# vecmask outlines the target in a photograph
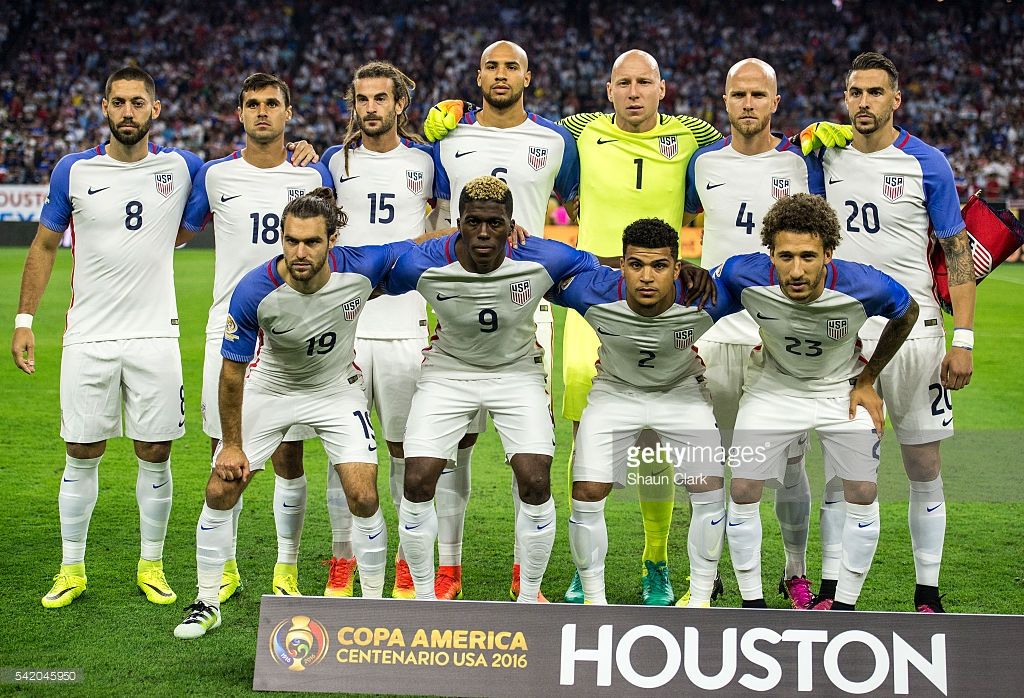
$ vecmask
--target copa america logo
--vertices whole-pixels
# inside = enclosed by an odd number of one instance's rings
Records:
[[[422,193],[424,184],[424,174],[422,171],[412,170],[406,170],[406,177],[407,187],[410,192],[417,196]]]
[[[529,165],[536,171],[543,169],[547,165],[548,152],[548,148],[534,146],[529,147],[528,160]]]
[[[173,192],[174,186],[173,177],[173,173],[166,172],[164,173],[159,173],[154,175],[156,191],[166,198],[169,197]]]
[[[678,141],[676,136],[664,136],[659,139],[659,150],[664,157],[668,159],[673,159],[678,153]]]
[[[323,625],[309,617],[304,615],[297,615],[279,623],[270,634],[270,651],[277,663],[288,668],[289,671],[302,671],[322,661],[327,655],[329,644],[329,636]]]
[[[883,182],[882,193],[884,198],[890,202],[894,202],[901,198],[904,192],[904,177],[897,175],[883,175]]]

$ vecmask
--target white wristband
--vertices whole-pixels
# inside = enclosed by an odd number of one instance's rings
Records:
[[[26,313],[20,313],[15,315],[15,324],[14,322],[15,329],[23,328],[32,329],[33,315]]]
[[[974,331],[971,329],[959,328],[955,328],[953,332],[952,346],[969,350],[972,350],[974,345]]]

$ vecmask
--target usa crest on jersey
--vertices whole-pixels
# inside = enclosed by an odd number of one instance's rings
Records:
[[[786,197],[790,196],[790,178],[776,177],[772,177],[772,192],[773,198],[777,200]]]
[[[166,172],[154,174],[156,191],[166,198],[170,196],[173,192],[174,186],[173,177],[173,173]]]
[[[659,150],[664,157],[671,160],[678,154],[678,141],[676,136],[664,136],[659,138]]]
[[[840,319],[831,319],[827,320],[827,335],[830,339],[837,340],[841,340],[847,336],[849,327],[848,326],[848,321],[845,317]]]
[[[531,146],[529,149],[528,158],[529,165],[536,171],[543,169],[546,166],[548,157],[548,147]]]
[[[291,187],[287,187],[287,200],[291,201],[298,198],[302,196],[306,193],[305,189]]]
[[[406,177],[407,187],[410,192],[417,196],[422,194],[424,182],[424,174],[422,171],[414,170],[406,170]]]
[[[351,321],[355,319],[358,313],[361,303],[361,299],[358,297],[344,303],[342,307],[344,319],[347,321]]]
[[[676,349],[683,350],[691,346],[693,342],[693,328],[688,328],[686,329],[674,331],[674,345]]]
[[[900,175],[883,175],[883,184],[882,193],[884,198],[890,202],[894,202],[901,198],[904,192],[904,177]]]
[[[518,306],[526,305],[532,298],[532,290],[530,280],[524,280],[510,284],[511,299],[514,304]]]

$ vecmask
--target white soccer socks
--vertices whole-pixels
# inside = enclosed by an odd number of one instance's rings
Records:
[[[413,579],[417,600],[429,600],[436,599],[434,587],[434,561],[433,556],[434,544],[438,534],[438,518],[434,508],[434,501],[412,502],[403,498],[399,511],[399,538]]]
[[[59,490],[58,504],[62,543],[62,566],[83,563],[90,519],[98,496],[98,465],[101,458],[85,459],[76,459],[68,455]]]
[[[690,566],[690,607],[702,607],[710,604],[712,594],[727,528],[724,488],[706,492],[689,494],[692,510],[688,534],[687,547]]]
[[[374,598],[382,598],[387,557],[387,533],[385,521],[379,508],[369,517],[352,516],[353,530],[352,545],[358,566],[363,597]]]
[[[471,492],[471,463],[473,447],[457,449],[457,457],[454,465],[450,460],[442,472],[436,484],[435,497],[438,526],[437,533],[439,566],[461,566],[465,516]]]
[[[910,493],[908,519],[912,542],[915,563],[917,584],[932,587],[938,587],[946,524],[946,508],[942,480],[940,476],[934,480],[928,482],[910,481]]]
[[[839,578],[843,541],[843,532],[846,519],[846,504],[841,480],[833,483],[827,483],[825,487],[819,514],[819,521],[822,550],[822,582],[829,581],[833,584],[822,586],[834,586],[835,581]]]
[[[231,546],[232,534],[232,510],[214,510],[205,503],[196,528],[196,551],[198,592],[197,599],[211,606],[219,607],[219,592],[225,562]]]
[[[775,493],[775,510],[780,526],[786,557],[785,578],[806,576],[806,555],[809,525],[811,493],[803,456],[788,462],[782,485]]]
[[[293,565],[297,563],[306,507],[307,485],[306,476],[302,476],[289,480],[276,475],[273,503],[278,545],[277,563]]]
[[[569,538],[571,553],[580,577],[586,602],[594,604],[607,604],[604,574],[608,543],[608,537],[604,512],[605,506],[605,499],[595,502],[581,501],[573,498],[571,502],[571,514],[569,520]]]
[[[141,545],[141,559],[155,561],[161,560],[171,510],[173,485],[169,459],[159,463],[154,463],[137,458],[139,467],[136,486],[136,494],[140,517]]]
[[[859,596],[874,556],[879,541],[880,527],[879,506],[876,500],[871,504],[865,505],[846,503],[846,514],[842,537],[842,557],[835,597],[835,601],[846,604],[855,605]]]
[[[521,603],[536,603],[544,573],[548,564],[555,537],[556,521],[554,500],[549,496],[547,501],[539,505],[532,505],[522,501],[516,521],[516,539],[522,555],[520,563],[520,591],[517,601]]]
[[[349,509],[346,496],[337,469],[332,465],[328,463],[327,500],[327,508],[332,531],[332,554],[334,558],[347,559],[352,558],[352,515]]]
[[[232,539],[227,560],[236,560],[238,530],[241,512],[243,508],[244,495],[239,495],[238,500],[231,511],[232,517]]]
[[[732,561],[742,599],[748,601],[763,599],[761,572],[761,559],[762,527],[759,510],[759,502],[739,505],[730,499],[728,507],[727,536]]]

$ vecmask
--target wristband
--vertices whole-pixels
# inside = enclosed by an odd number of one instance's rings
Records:
[[[33,314],[23,313],[16,314],[14,323],[15,329],[25,328],[30,329],[32,328]]]
[[[962,328],[954,328],[952,342],[952,346],[954,347],[972,350],[974,345],[974,332],[972,329]]]

